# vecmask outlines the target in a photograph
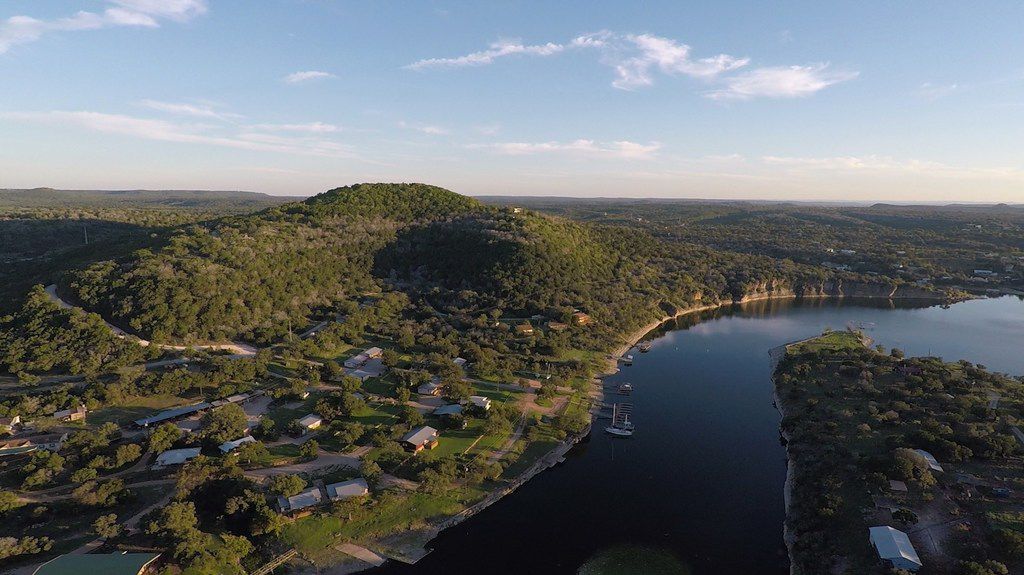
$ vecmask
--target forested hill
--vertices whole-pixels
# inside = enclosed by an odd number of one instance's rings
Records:
[[[0,208],[135,208],[189,210],[225,213],[244,213],[289,202],[289,198],[258,193],[234,191],[166,190],[155,191],[145,190],[60,190],[49,188],[28,189],[0,189]]]
[[[692,305],[694,301],[728,299],[765,285],[795,287],[807,282],[822,283],[827,273],[766,257],[720,252],[690,244],[662,242],[640,230],[590,225],[508,208],[491,207],[441,188],[420,184],[362,184],[329,191],[307,200],[181,228],[160,248],[138,251],[124,261],[103,261],[68,277],[63,288],[87,308],[148,339],[192,342],[237,338],[266,344],[286,334],[287,327],[307,324],[311,315],[365,295],[397,290],[444,313],[510,312],[516,315],[583,309],[593,315],[609,333],[632,329],[672,309]]]

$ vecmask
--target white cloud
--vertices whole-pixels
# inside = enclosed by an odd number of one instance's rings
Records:
[[[65,127],[71,126],[102,133],[115,134],[157,141],[200,144],[248,150],[339,158],[356,157],[350,147],[334,141],[308,136],[290,137],[250,132],[226,133],[208,125],[186,124],[115,114],[85,111],[50,111],[46,112],[0,112],[0,119]]]
[[[310,122],[312,123],[292,124],[255,124],[248,127],[252,130],[259,131],[282,132],[321,133],[332,133],[341,131],[340,127],[336,125],[320,122]]]
[[[564,46],[559,44],[551,43],[540,45],[525,45],[516,40],[503,40],[491,44],[487,50],[476,52],[462,56],[450,58],[433,58],[420,60],[409,65],[405,68],[416,70],[434,68],[480,66],[493,63],[496,59],[511,55],[523,55],[546,56],[558,53],[564,50]]]
[[[207,12],[206,0],[107,0],[108,7],[102,12],[80,11],[71,16],[49,20],[42,20],[23,15],[12,16],[0,22],[0,55],[6,52],[16,45],[34,42],[51,32],[60,32],[94,30],[113,27],[159,27],[161,19],[183,22]]]
[[[933,177],[956,178],[982,177],[991,178],[1024,178],[1024,171],[1018,168],[1008,167],[972,167],[951,165],[933,161],[914,159],[898,159],[888,156],[869,155],[865,156],[797,157],[764,156],[760,159],[765,165],[786,168],[792,173],[832,172],[865,173],[873,172],[878,173],[916,175]]]
[[[707,98],[724,100],[743,100],[758,97],[791,98],[811,95],[829,86],[855,78],[858,72],[830,70],[828,64],[781,67],[763,67],[743,73],[734,73],[749,64],[750,58],[721,54],[700,58],[694,57],[690,46],[673,39],[649,34],[625,34],[605,30],[578,36],[566,44],[550,43],[538,45],[525,45],[518,41],[502,41],[493,44],[486,50],[455,57],[422,59],[405,67],[417,70],[488,65],[505,56],[520,54],[547,56],[567,51],[594,52],[598,54],[599,61],[613,69],[616,74],[611,86],[627,91],[653,85],[658,74],[669,76],[681,75],[724,86],[706,93]]]
[[[403,121],[399,121],[398,126],[405,129],[415,130],[428,135],[446,135],[450,133],[448,129],[440,126],[427,124],[410,123]]]
[[[140,105],[151,109],[176,115],[225,120],[223,119],[239,118],[240,116],[236,114],[218,111],[211,104],[195,103],[183,103],[167,102],[147,99],[139,102]]]
[[[598,142],[587,139],[579,139],[569,142],[558,142],[554,141],[537,143],[511,142],[477,145],[471,147],[492,149],[498,153],[506,155],[528,155],[558,153],[565,153],[576,154],[594,157],[609,157],[625,159],[640,159],[649,157],[655,154],[662,146],[658,143],[642,144],[629,141]]]
[[[926,82],[920,86],[918,91],[920,96],[928,100],[936,100],[952,94],[961,89],[961,86],[957,84],[949,84],[939,85]]]
[[[315,80],[335,77],[333,74],[322,71],[312,70],[314,71],[301,71],[295,72],[284,77],[283,81],[290,84],[295,84]]]
[[[810,96],[827,87],[856,78],[859,72],[831,70],[826,62],[807,66],[771,67],[758,68],[745,73],[723,79],[726,87],[706,93],[707,97],[718,100],[746,100],[758,97],[779,98],[796,98]]]

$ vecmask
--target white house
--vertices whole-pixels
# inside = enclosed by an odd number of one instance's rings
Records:
[[[222,453],[226,454],[246,443],[254,443],[257,441],[251,436],[245,436],[235,440],[223,442],[219,447],[219,448]]]
[[[331,500],[344,500],[353,497],[364,496],[369,494],[369,490],[367,482],[362,478],[358,478],[352,480],[331,484],[326,486],[326,490],[328,495]]]
[[[298,420],[298,424],[303,430],[303,434],[307,433],[318,428],[322,425],[322,418],[315,414],[309,414]]]
[[[882,561],[890,564],[895,568],[916,571],[920,569],[923,565],[907,534],[889,526],[869,527],[869,539]]]
[[[320,504],[323,500],[322,492],[319,487],[312,487],[293,496],[286,498],[282,496],[278,496],[277,503],[279,508],[282,512],[289,513]]]
[[[940,464],[938,463],[936,459],[930,452],[920,449],[916,449],[915,452],[924,458],[928,464],[929,468],[933,471],[942,472],[944,471]]]
[[[154,464],[154,467],[163,467],[173,465],[179,465],[184,463],[199,456],[201,448],[185,448],[181,449],[169,450],[159,454]]]

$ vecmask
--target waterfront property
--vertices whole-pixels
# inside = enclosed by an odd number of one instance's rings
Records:
[[[424,449],[433,449],[438,443],[438,431],[428,425],[412,430],[402,437],[400,441],[406,450],[416,453]]]
[[[894,568],[915,571],[923,567],[922,563],[907,534],[890,526],[876,526],[869,528],[869,539],[876,551],[880,560],[889,564]]]
[[[336,501],[348,499],[354,497],[364,496],[369,494],[369,488],[365,479],[361,478],[351,480],[327,485],[325,488],[330,499]]]
[[[90,573],[106,575],[149,575],[157,572],[157,567],[160,554],[156,553],[109,553],[105,554],[69,554],[61,555],[52,560],[41,565],[34,571],[32,575],[79,575],[85,573]]]

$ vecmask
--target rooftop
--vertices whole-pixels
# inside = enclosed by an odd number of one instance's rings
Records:
[[[153,553],[125,553],[123,554],[86,554],[74,555],[68,554],[62,555],[40,566],[34,571],[32,575],[79,575],[83,573],[93,573],[107,575],[137,575],[161,555]]]
[[[902,558],[918,565],[923,565],[907,534],[889,526],[878,526],[869,528],[870,539],[877,551],[880,558],[889,560]]]
[[[312,487],[308,489],[288,498],[282,496],[278,498],[279,507],[284,511],[293,511],[316,505],[322,502],[322,493],[319,487]]]
[[[326,490],[330,499],[342,499],[364,495],[368,494],[369,490],[367,482],[362,478],[358,478],[352,480],[331,484],[326,486]]]
[[[201,448],[185,448],[166,451],[160,454],[156,460],[155,465],[161,466],[181,464],[200,455]]]
[[[422,445],[436,438],[438,434],[437,430],[429,426],[425,426],[410,431],[409,433],[402,437],[401,441],[418,446]]]

